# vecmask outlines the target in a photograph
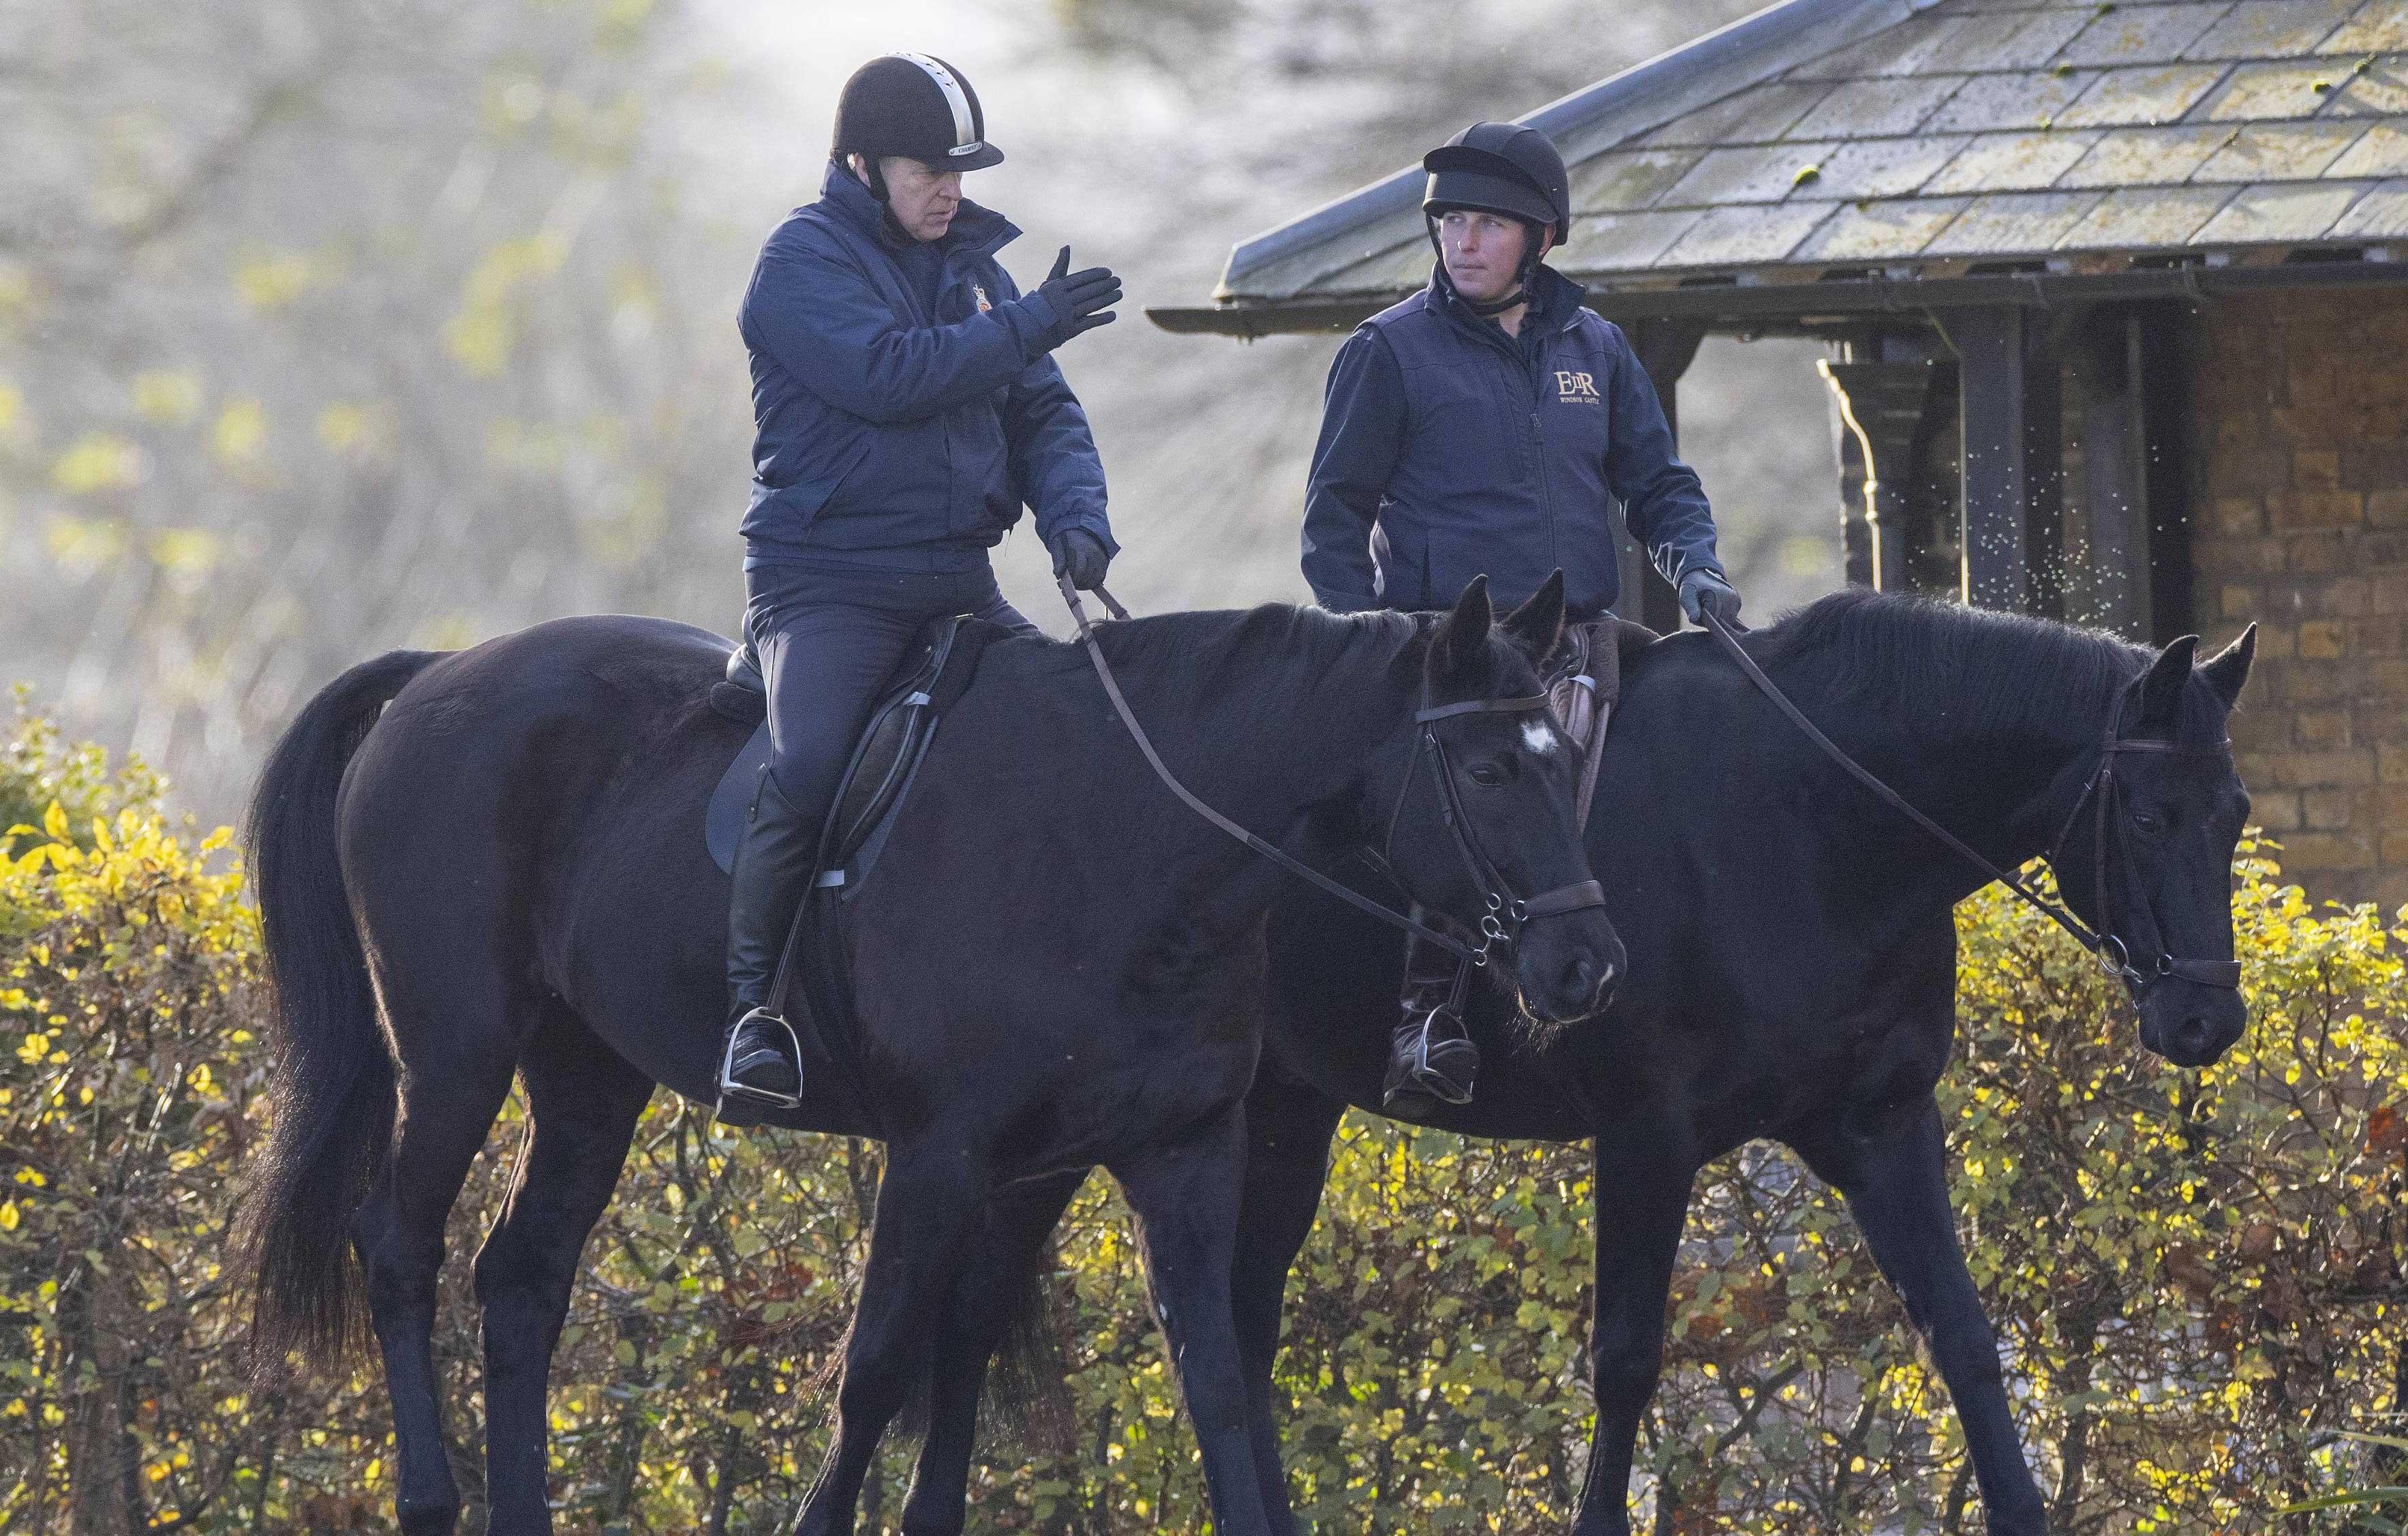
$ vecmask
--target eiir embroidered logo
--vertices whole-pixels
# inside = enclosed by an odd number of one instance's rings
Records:
[[[991,310],[992,305],[988,294],[982,285],[973,283],[973,292],[978,310],[983,312]]]
[[[1579,403],[1601,405],[1601,397],[1597,389],[1591,373],[1584,371],[1556,370],[1555,376],[1558,388],[1558,403]]]

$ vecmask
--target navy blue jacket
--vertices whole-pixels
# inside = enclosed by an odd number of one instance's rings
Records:
[[[1104,478],[1086,417],[1043,342],[1055,319],[1041,294],[1022,295],[994,254],[1020,232],[1000,215],[965,200],[939,248],[943,257],[934,312],[926,312],[898,260],[904,237],[884,226],[882,208],[847,169],[831,161],[819,201],[789,215],[765,245],[741,307],[738,325],[750,352],[757,434],[752,497],[742,525],[748,563],[788,562],[958,570],[977,566],[1028,505],[1042,538],[1067,527],[1085,527],[1112,550]]]
[[[1427,289],[1364,322],[1337,354],[1327,385],[1323,423],[1310,473],[1303,536],[1303,573],[1322,606],[1343,612],[1375,607],[1424,610],[1449,607],[1474,574],[1487,573],[1499,606],[1522,601],[1561,566],[1570,612],[1594,617],[1616,601],[1620,583],[1611,504],[1623,503],[1628,525],[1670,581],[1699,566],[1721,573],[1711,511],[1696,472],[1677,458],[1661,404],[1623,332],[1583,306],[1583,288],[1542,266],[1536,274],[1533,303],[1514,337],[1456,299],[1440,266]]]

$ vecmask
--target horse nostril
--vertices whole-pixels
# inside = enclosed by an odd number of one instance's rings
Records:
[[[1596,977],[1596,966],[1587,955],[1577,955],[1570,962],[1565,970],[1563,978],[1565,993],[1570,996],[1583,998],[1589,996],[1594,987]]]
[[[2209,1031],[2204,1018],[2197,1014],[2186,1016],[2175,1031],[2177,1041],[2186,1053],[2202,1054],[2208,1046]]]

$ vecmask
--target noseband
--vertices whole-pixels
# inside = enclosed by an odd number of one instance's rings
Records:
[[[1117,685],[1074,586],[1066,575],[1057,582],[1105,691],[1123,723],[1156,775],[1183,802],[1211,824],[1270,861],[1336,897],[1478,966],[1484,966],[1493,943],[1512,940],[1531,919],[1605,904],[1600,886],[1593,880],[1576,883],[1525,900],[1517,898],[1479,843],[1462,807],[1434,725],[1437,721],[1475,712],[1523,713],[1550,708],[1544,695],[1429,707],[1425,682],[1424,707],[1416,712],[1417,740],[1387,831],[1391,845],[1416,766],[1426,749],[1434,765],[1444,818],[1475,884],[1485,899],[1481,941],[1475,946],[1383,905],[1319,872],[1217,811],[1187,789],[1165,766]],[[1098,585],[1094,591],[1113,619],[1126,620],[1128,611]]]
[[[2237,992],[2242,969],[2238,962],[2179,958],[2165,951],[2162,930],[2136,877],[2139,911],[2149,930],[2146,970],[2134,963],[2134,951],[2117,932],[2110,913],[2109,849],[2128,861],[2123,839],[2124,818],[2109,816],[2117,797],[2114,765],[2119,754],[2142,752],[2170,754],[2229,754],[2230,741],[2195,745],[2120,737],[2120,711],[2102,734],[2099,759],[2044,858],[2057,870],[2063,848],[2086,804],[2094,808],[2094,862],[2092,893],[2103,927],[2094,927],[2065,907],[2040,895],[2014,872],[2004,870],[1923,813],[1829,739],[1768,677],[1722,622],[1708,613],[1705,624],[1749,680],[1831,759],[1869,790],[2083,943],[2109,973],[2123,981],[2137,1000],[2159,981],[2170,978]]]

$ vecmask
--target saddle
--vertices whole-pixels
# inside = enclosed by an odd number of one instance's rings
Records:
[[[1543,670],[1552,711],[1583,755],[1574,808],[1576,825],[1586,827],[1604,741],[1613,710],[1618,704],[1622,666],[1625,656],[1661,638],[1651,628],[1609,615],[1590,624],[1566,626],[1562,641]]]
[[[1008,631],[965,614],[929,622],[889,681],[849,759],[821,839],[816,886],[849,899],[874,865],[944,712],[971,685],[984,646]],[[723,716],[757,722],[754,731],[725,771],[706,807],[704,835],[709,853],[723,871],[729,871],[759,774],[770,753],[765,682],[748,643],[730,653],[725,681],[713,685],[710,703]]]

